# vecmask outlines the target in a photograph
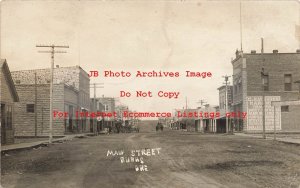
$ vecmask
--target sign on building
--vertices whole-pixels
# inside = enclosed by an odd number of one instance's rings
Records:
[[[250,96],[248,97],[247,98],[247,123],[246,125],[247,131],[262,131],[263,129],[263,97],[261,96]],[[277,106],[276,107],[272,106],[272,101],[280,101],[280,96],[265,96],[265,130],[268,131],[273,131],[274,129],[274,124],[275,122],[276,130],[281,130],[281,108]]]

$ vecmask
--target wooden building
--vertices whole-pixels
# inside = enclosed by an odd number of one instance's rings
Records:
[[[9,144],[14,143],[14,102],[18,102],[19,100],[18,94],[17,94],[15,86],[7,63],[5,59],[1,59],[0,64],[1,72],[0,70],[1,78],[1,83],[0,81],[1,89],[1,93],[0,97],[1,105],[1,112],[0,116],[1,122],[1,144]]]

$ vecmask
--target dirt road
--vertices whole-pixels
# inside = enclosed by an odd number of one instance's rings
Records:
[[[2,155],[2,187],[37,187],[73,188],[132,187],[201,187],[205,188],[216,187],[291,187],[298,188],[300,184],[300,146],[246,137],[219,135],[213,135],[165,130],[161,132],[155,132],[154,124],[148,123],[148,125],[142,125],[140,133],[118,134],[104,135],[73,140],[63,143],[52,144],[47,147],[9,153]],[[143,165],[141,169],[149,171],[136,171],[136,165]],[[134,159],[139,161],[131,162],[131,157],[132,152],[136,153]],[[125,162],[128,156],[130,162]],[[122,164],[121,157],[125,157]]]

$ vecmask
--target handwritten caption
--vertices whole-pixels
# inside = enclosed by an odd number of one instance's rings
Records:
[[[149,171],[149,166],[145,164],[145,158],[147,157],[151,157],[156,156],[160,154],[161,148],[146,148],[144,149],[130,150],[129,154],[126,155],[124,151],[125,150],[108,150],[106,156],[109,157],[119,157],[120,163],[123,164],[134,164],[134,168],[136,172],[142,172]]]

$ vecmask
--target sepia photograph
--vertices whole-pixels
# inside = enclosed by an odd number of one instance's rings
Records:
[[[0,167],[1,171],[0,188],[211,188],[300,188],[300,0],[0,0],[0,42],[1,160]]]

